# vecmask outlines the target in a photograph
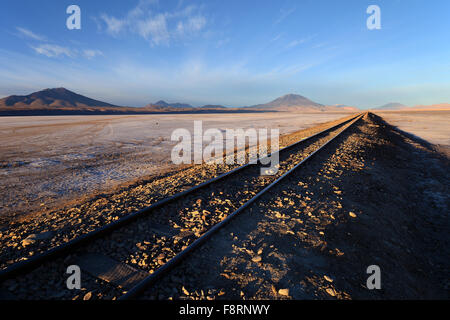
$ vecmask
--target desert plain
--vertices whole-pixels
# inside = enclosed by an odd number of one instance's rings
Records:
[[[444,148],[450,146],[450,111],[446,110],[439,111],[376,111],[373,112],[385,119],[386,121],[402,130],[410,133],[433,144],[443,146]]]
[[[184,128],[192,132],[194,121],[202,121],[203,131],[213,127],[220,130],[257,128],[279,129],[280,136],[350,115],[351,112],[313,113],[264,112],[264,113],[220,114],[88,115],[46,116],[0,117],[0,192],[2,196],[0,200],[0,217],[7,220],[38,210],[47,210],[90,194],[102,192],[142,177],[158,175],[176,168],[171,161],[171,150],[177,142],[171,140],[171,133],[178,128]],[[450,149],[450,111],[374,111],[389,123],[408,133],[435,145],[442,151],[448,154]]]
[[[448,142],[450,113],[441,111],[415,112],[375,112],[364,115],[361,121],[317,156],[315,160],[267,194],[234,224],[227,226],[213,241],[196,252],[170,277],[143,295],[144,299],[197,299],[206,287],[210,298],[231,299],[330,299],[443,298],[448,287],[448,220],[445,215],[448,207]],[[88,116],[1,117],[2,164],[0,169],[2,200],[2,266],[10,265],[22,259],[68,241],[169,196],[220,174],[221,166],[202,165],[175,172],[178,168],[171,163],[171,133],[178,128],[193,129],[194,120],[202,120],[204,128],[279,128],[284,146],[296,141],[355,113],[277,113],[244,114]],[[136,223],[136,230],[117,241],[105,240],[92,248],[97,251],[107,248],[115,259],[137,267],[156,268],[165,262],[146,253],[141,255],[141,223]],[[205,230],[199,212],[225,212],[227,208],[212,206],[200,198],[191,199],[195,207],[204,206],[209,210],[192,210],[192,216],[181,214],[187,229],[200,234]],[[375,262],[383,268],[385,290],[370,291],[365,288],[365,268]],[[113,299],[119,292],[97,292],[95,280],[90,279],[76,299]],[[233,188],[242,183],[240,175],[228,186],[210,191],[227,200],[234,199]],[[61,285],[65,280],[53,281],[54,273],[36,273],[28,279]],[[153,215],[149,225],[165,220],[170,213],[191,205],[183,205]],[[72,298],[69,292],[49,288],[43,297]],[[163,239],[166,250],[172,250],[171,237]],[[124,241],[132,244],[131,256],[122,247]],[[17,282],[6,282],[7,290],[16,290]],[[46,237],[30,241],[30,235]],[[208,265],[207,271],[199,264]]]
[[[171,133],[178,128],[185,128],[193,132],[194,121],[202,120],[203,129],[216,128],[220,130],[257,128],[279,129],[280,135],[287,134],[323,123],[339,119],[352,114],[347,112],[313,113],[266,112],[262,113],[216,114],[114,115],[25,116],[21,117],[0,117],[0,192],[2,196],[0,200],[0,216],[2,220],[14,219],[35,211],[47,210],[84,196],[108,190],[122,184],[144,176],[157,175],[175,168],[171,161],[171,149],[177,142],[171,140]]]

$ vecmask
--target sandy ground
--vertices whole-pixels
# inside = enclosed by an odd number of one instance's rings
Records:
[[[378,112],[377,110],[376,114],[384,118],[386,121],[402,130],[412,134],[434,144],[448,146],[450,146],[450,111],[390,111]]]
[[[172,131],[177,128],[185,128],[193,132],[193,120],[202,120],[204,130],[211,128],[225,129],[230,128],[279,128],[281,135],[347,116],[342,113],[325,114],[321,113],[303,114],[271,113],[257,114],[164,115],[94,116],[62,116],[0,117],[0,192],[2,196],[0,200],[0,216],[10,215],[17,216],[37,210],[47,210],[68,201],[76,199],[83,195],[110,189],[115,186],[139,177],[157,174],[172,167],[170,156],[171,149],[174,144],[170,139]]]

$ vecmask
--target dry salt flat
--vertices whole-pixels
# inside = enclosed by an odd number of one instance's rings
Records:
[[[45,210],[88,194],[110,189],[122,183],[141,177],[158,174],[173,167],[170,157],[172,148],[176,142],[171,141],[171,133],[178,128],[185,128],[193,133],[194,121],[201,119],[204,131],[210,128],[224,129],[255,128],[279,129],[280,135],[311,127],[321,123],[345,117],[349,113],[278,113],[245,114],[133,115],[94,116],[41,116],[19,117],[0,117],[0,192],[2,196],[0,200],[0,215],[10,214],[18,216],[24,213],[41,209]]]
[[[412,134],[431,143],[444,146],[448,148],[450,147],[450,111],[398,111],[382,112],[376,111],[375,113],[384,118],[384,120],[402,130]]]

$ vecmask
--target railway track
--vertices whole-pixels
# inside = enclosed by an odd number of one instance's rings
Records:
[[[280,160],[278,173],[272,176],[260,176],[261,164],[246,164],[187,190],[162,200],[150,206],[41,254],[37,254],[28,259],[14,264],[0,271],[0,296],[21,299],[88,299],[92,298],[113,299],[117,298],[126,299],[133,298],[179,263],[190,253],[206,241],[216,232],[274,186],[361,118],[362,113],[341,123],[288,146],[278,151]],[[68,290],[66,284],[66,279],[70,276],[66,272],[69,265],[79,265],[82,271],[81,285],[83,290]]]

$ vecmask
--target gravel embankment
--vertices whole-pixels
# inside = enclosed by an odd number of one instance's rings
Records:
[[[147,291],[142,299],[449,299],[450,264],[449,173],[449,159],[429,144],[418,141],[388,125],[379,117],[371,115],[333,142],[312,161],[282,182],[221,231],[163,279]],[[369,265],[378,265],[381,270],[382,290],[366,289],[367,269]]]
[[[296,152],[282,153],[280,157],[280,170],[276,176],[260,176],[258,167],[248,169],[238,175],[229,177],[179,201],[154,211],[151,215],[115,232],[110,236],[99,240],[78,252],[100,252],[125,263],[150,272],[156,269],[198,237],[210,227],[220,221],[250,198],[265,186],[295,165],[342,129],[341,127],[330,132],[319,136],[292,150]],[[74,255],[58,260],[35,271],[28,275],[6,283],[5,287],[21,299],[38,298],[73,298],[73,293],[64,289],[64,267],[76,260],[77,253]],[[84,291],[89,292],[90,297],[104,298],[108,299],[120,294],[108,286],[104,287],[102,282],[86,276],[83,281]],[[37,292],[29,291],[28,281],[41,288],[47,288]],[[171,235],[162,235],[155,230],[155,223],[160,228],[166,229]],[[283,142],[290,144],[300,138],[293,136]],[[31,246],[38,241],[28,244]],[[79,294],[77,298],[84,298]]]
[[[69,241],[82,234],[89,232],[131,213],[147,207],[161,199],[180,192],[215,177],[236,167],[238,165],[210,165],[204,164],[179,169],[174,171],[164,172],[160,175],[147,177],[131,182],[107,192],[86,197],[76,202],[71,202],[61,208],[42,212],[35,212],[14,221],[3,221],[0,225],[0,268],[48,249]],[[281,137],[280,147],[286,146],[300,139],[311,135],[351,117],[345,118],[327,123]]]

